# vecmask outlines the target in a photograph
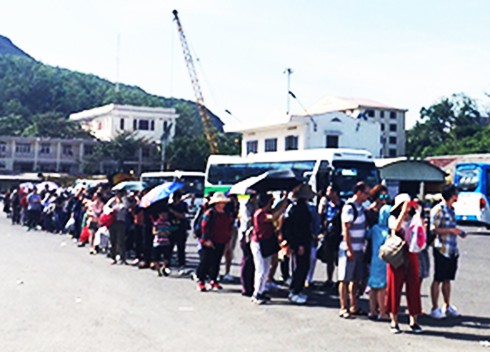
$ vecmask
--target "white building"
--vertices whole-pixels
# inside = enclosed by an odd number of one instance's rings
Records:
[[[370,120],[378,122],[381,129],[381,142],[382,144],[381,157],[396,157],[405,155],[405,145],[406,141],[405,132],[405,114],[407,110],[397,108],[368,99],[350,98],[342,98],[331,96],[325,96],[307,110],[312,115],[335,111],[339,111],[351,116],[356,117],[362,114]]]
[[[110,104],[104,106],[76,113],[70,115],[70,119],[76,121],[80,122],[83,128],[91,132],[98,139],[107,141],[113,139],[119,134],[125,131],[130,132],[135,132],[137,138],[144,138],[151,142],[160,143],[165,130],[168,134],[167,142],[171,141],[175,133],[175,122],[179,115],[175,113],[175,109],[171,108],[151,107],[141,107],[125,105]]]
[[[277,111],[258,122],[237,126],[224,125],[225,132],[233,132],[242,133],[242,151],[243,157],[249,153],[257,153],[318,148],[346,148],[363,149],[370,152],[376,157],[380,156],[382,145],[380,141],[381,132],[378,122],[362,119],[357,119],[342,112],[332,112],[303,115],[288,115]]]

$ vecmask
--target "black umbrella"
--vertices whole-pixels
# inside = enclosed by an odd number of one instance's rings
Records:
[[[271,191],[277,191],[281,190],[286,191],[290,191],[297,186],[302,183],[302,179],[290,169],[284,169],[282,170],[274,170],[266,172],[258,176],[251,177],[239,182],[231,187],[228,193],[231,194],[245,194],[251,190],[261,193]]]

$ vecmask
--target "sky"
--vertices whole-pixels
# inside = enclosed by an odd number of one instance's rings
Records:
[[[490,99],[484,93],[490,93],[490,26],[487,19],[490,8],[490,0],[352,0],[348,1],[328,0],[232,0],[82,0],[0,0],[0,33],[37,60],[50,65],[99,76],[106,79],[140,87],[151,94],[195,100],[172,11],[177,10],[193,56],[206,105],[226,123],[233,124],[259,120],[275,109],[287,111],[287,68],[291,68],[290,89],[298,98],[290,101],[290,113],[300,113],[326,95],[353,98],[366,98],[399,108],[408,109],[406,127],[410,128],[419,119],[419,110],[454,94],[463,93],[477,100],[482,111],[490,111]]]

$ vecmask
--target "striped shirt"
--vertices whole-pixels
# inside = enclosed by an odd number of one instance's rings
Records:
[[[441,202],[432,208],[430,214],[430,231],[434,231],[437,229],[447,229],[456,228],[456,221],[454,209],[447,206],[446,202]],[[449,234],[444,236],[440,235],[436,235],[434,242],[434,248],[438,250],[443,255],[448,258],[459,255],[457,244],[457,235],[453,234]]]
[[[153,230],[154,237],[153,242],[153,247],[158,247],[163,246],[170,245],[170,241],[169,237],[171,232],[175,231],[179,226],[172,226],[170,222],[166,220],[157,219],[154,223]]]
[[[348,201],[342,209],[341,219],[343,223],[350,223],[351,225],[349,232],[350,234],[352,249],[354,251],[362,251],[364,247],[366,228],[366,219],[364,207],[356,202]],[[341,243],[339,248],[342,250],[347,250],[347,245],[344,238]],[[353,206],[355,206],[357,210],[357,217],[354,221],[354,211]]]

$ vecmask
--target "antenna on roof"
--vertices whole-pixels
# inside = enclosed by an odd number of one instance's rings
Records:
[[[287,73],[287,92],[288,90],[287,99],[287,115],[289,115],[290,111],[290,100],[289,96],[290,90],[290,76],[293,72],[294,71],[290,68],[286,68],[284,72],[282,73]]]
[[[119,91],[119,71],[120,53],[120,32],[117,37],[117,46],[116,65],[116,85],[115,90],[117,94]]]

